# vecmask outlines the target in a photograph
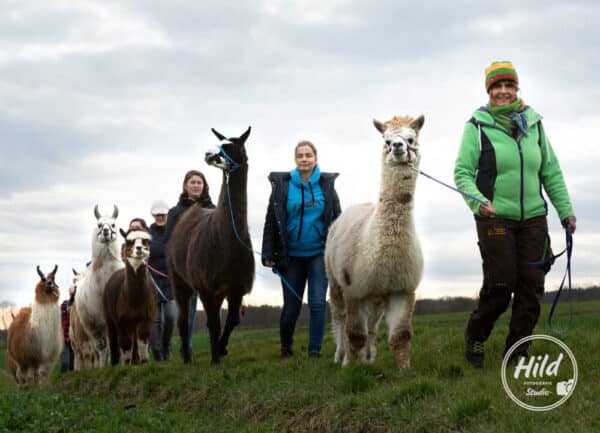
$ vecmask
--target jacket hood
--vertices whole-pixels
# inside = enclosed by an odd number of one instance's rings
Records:
[[[293,169],[290,173],[292,183],[299,187],[304,184],[299,173],[298,169]],[[312,174],[307,183],[313,185],[317,185],[320,177],[320,169],[317,163],[314,169]]]

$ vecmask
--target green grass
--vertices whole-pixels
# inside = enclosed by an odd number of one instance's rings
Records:
[[[331,336],[327,334],[322,359],[310,359],[306,357],[307,335],[305,328],[297,331],[294,358],[283,360],[279,357],[278,329],[235,331],[230,346],[230,354],[216,367],[209,365],[208,344],[205,332],[194,337],[194,364],[184,366],[180,359],[131,368],[120,367],[64,374],[54,372],[49,385],[18,390],[6,370],[0,371],[0,432],[365,432],[569,432],[600,432],[600,416],[597,408],[600,398],[600,302],[574,304],[575,314],[571,331],[560,337],[571,349],[577,358],[580,375],[576,390],[566,404],[549,412],[535,413],[518,407],[504,393],[500,380],[501,356],[508,323],[506,317],[501,318],[486,346],[486,369],[474,370],[463,362],[463,328],[469,313],[415,316],[411,369],[399,371],[387,346],[383,326],[378,337],[378,358],[374,365],[354,365],[344,369],[332,363],[334,345]],[[546,322],[548,306],[544,306],[543,317],[534,333],[548,333]],[[566,306],[560,306],[556,323],[565,320]],[[0,353],[0,362],[4,363],[4,353]]]

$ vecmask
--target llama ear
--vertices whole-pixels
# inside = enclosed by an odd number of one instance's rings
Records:
[[[53,275],[57,275],[56,274],[58,268],[58,266],[56,263],[55,266],[52,272]]]
[[[45,279],[46,279],[44,275],[41,271],[39,265],[36,268],[37,272],[40,277],[41,281],[45,281]]]
[[[385,130],[385,127],[383,123],[375,119],[373,119],[373,123],[375,127],[379,132],[383,134]]]
[[[96,219],[100,219],[101,217],[101,216],[98,209],[98,205],[96,204],[94,208],[94,214]]]
[[[424,123],[424,115],[421,115],[415,119],[410,123],[410,127],[416,131],[419,131],[422,127]]]
[[[120,227],[119,231],[122,236],[126,239],[127,237],[127,233],[121,228]]]
[[[73,268],[72,269],[73,275],[77,275],[77,271]]]
[[[118,207],[116,205],[112,205],[114,206],[113,213],[113,214],[112,218],[115,219],[118,217],[119,211]]]
[[[219,140],[226,140],[226,137],[217,131],[213,128],[211,128],[211,130],[218,139],[219,137]]]
[[[242,142],[240,143],[245,143],[245,142],[250,134],[251,130],[251,126],[249,126],[247,130],[239,137],[239,140]]]

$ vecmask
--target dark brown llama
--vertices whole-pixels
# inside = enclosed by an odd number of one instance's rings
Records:
[[[179,312],[178,327],[182,345],[182,355],[185,363],[191,362],[191,352],[185,343],[188,338],[188,314],[180,313],[189,311],[190,297],[197,290],[206,313],[211,345],[211,360],[214,365],[227,353],[228,340],[233,329],[240,321],[240,308],[243,297],[251,291],[254,277],[254,262],[247,222],[247,177],[248,167],[245,143],[250,133],[250,126],[240,137],[228,139],[212,128],[213,133],[221,140],[219,150],[205,153],[205,162],[223,170],[222,184],[217,207],[211,210],[194,205],[184,213],[176,225],[168,245],[168,263]],[[220,310],[223,300],[227,298],[228,312],[224,328],[221,335]],[[244,245],[238,239],[233,229],[228,198],[228,187],[231,201],[231,208],[239,236]]]
[[[37,272],[40,277],[35,289],[35,297],[32,306],[21,308],[8,329],[6,363],[18,385],[33,383],[41,384],[46,382],[63,348],[63,340],[59,306],[58,302],[60,294],[55,281],[57,266],[55,265],[54,270],[45,276],[37,265]]]
[[[103,298],[103,304],[109,339],[111,365],[117,365],[121,359],[124,365],[149,362],[148,347],[151,329],[157,309],[157,303],[154,286],[149,276],[146,263],[149,256],[149,243],[151,236],[147,231],[130,230],[126,233],[121,229],[121,233],[126,240],[124,247],[125,268],[115,271],[106,283]]]

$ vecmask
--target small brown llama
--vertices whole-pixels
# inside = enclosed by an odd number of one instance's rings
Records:
[[[33,383],[40,384],[46,382],[63,348],[63,339],[60,314],[60,308],[58,302],[60,295],[59,289],[55,282],[55,275],[58,268],[55,264],[54,270],[45,276],[37,266],[37,272],[40,277],[35,289],[35,298],[31,307],[21,308],[8,330],[6,363],[18,385],[25,385]]]

